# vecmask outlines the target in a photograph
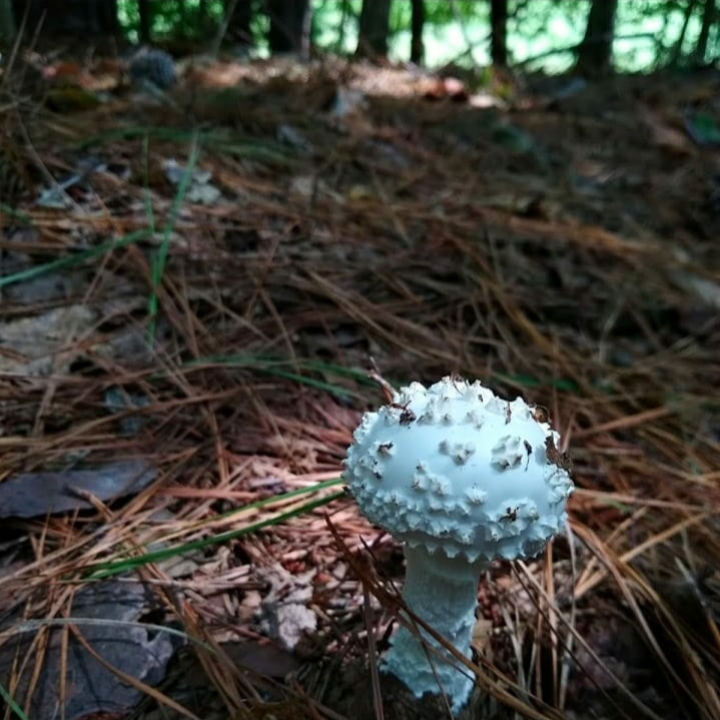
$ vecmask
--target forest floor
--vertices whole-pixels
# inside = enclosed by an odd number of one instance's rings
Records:
[[[614,78],[591,86],[569,77],[521,85],[496,76],[480,88],[407,70],[328,61],[310,67],[279,59],[271,62],[208,64],[186,68],[178,86],[163,97],[104,89],[102,69],[90,69],[38,101],[20,87],[1,98],[5,181],[18,195],[0,194],[0,688],[7,718],[372,718],[353,684],[372,694],[363,660],[385,649],[394,618],[385,598],[403,578],[402,548],[362,519],[339,479],[347,446],[363,412],[384,402],[371,368],[395,385],[433,381],[452,373],[482,381],[501,395],[546,406],[573,458],[576,490],[569,503],[570,527],[543,558],[530,563],[498,563],[482,578],[474,660],[483,716],[550,718],[720,718],[720,520],[720,149],[720,75],[713,72]],[[385,710],[386,719],[420,717],[420,709]]]

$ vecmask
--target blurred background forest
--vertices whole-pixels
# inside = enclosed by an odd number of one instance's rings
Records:
[[[21,26],[34,31],[40,26],[43,39],[73,39],[106,52],[116,48],[120,51],[130,43],[158,44],[175,55],[187,55],[216,42],[226,49],[249,52],[259,57],[294,51],[305,55],[323,53],[385,57],[397,62],[410,62],[435,67],[445,64],[474,67],[490,64],[556,72],[578,65],[585,74],[598,74],[613,65],[618,71],[644,71],[670,66],[702,65],[716,60],[720,46],[716,0],[489,0],[241,0],[66,0],[62,5],[55,0],[0,0],[0,37],[12,42]]]

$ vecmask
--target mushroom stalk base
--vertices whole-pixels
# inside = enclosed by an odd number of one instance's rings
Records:
[[[462,558],[449,558],[442,553],[432,554],[422,547],[411,548],[406,545],[406,577],[402,597],[410,609],[466,657],[470,657],[470,645],[474,626],[479,576],[485,563],[481,561],[472,563]],[[474,685],[472,674],[424,631],[418,628],[418,633],[427,640],[426,648],[418,635],[401,626],[392,639],[392,646],[382,664],[382,669],[395,675],[419,698],[426,692],[434,694],[445,693],[451,700],[453,713],[457,715],[469,698]]]

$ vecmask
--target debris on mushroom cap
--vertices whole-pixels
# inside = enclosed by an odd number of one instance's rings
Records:
[[[367,519],[413,547],[423,545],[433,552],[441,551],[449,557],[463,556],[470,561],[529,557],[539,553],[549,539],[561,531],[567,520],[565,504],[573,489],[568,457],[558,449],[559,436],[547,423],[547,412],[526,404],[520,397],[511,402],[500,399],[480,383],[447,378],[427,388],[416,381],[395,394],[394,402],[364,415],[348,451],[344,478]]]

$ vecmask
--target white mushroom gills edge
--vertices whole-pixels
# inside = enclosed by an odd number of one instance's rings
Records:
[[[468,658],[475,619],[479,576],[492,560],[527,558],[537,555],[567,523],[566,502],[573,489],[567,457],[558,450],[559,436],[549,425],[546,412],[526,404],[520,397],[508,403],[480,383],[447,377],[427,388],[415,381],[395,394],[392,403],[363,416],[345,461],[344,478],[364,516],[405,543],[406,573],[403,597],[409,608]],[[398,677],[417,697],[443,692],[452,700],[453,713],[457,715],[471,695],[475,678],[452,658],[444,660],[434,652],[428,652],[415,634],[400,626],[392,639],[392,646],[383,661],[382,668]],[[424,633],[427,643],[445,654],[441,646]]]

